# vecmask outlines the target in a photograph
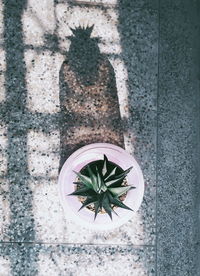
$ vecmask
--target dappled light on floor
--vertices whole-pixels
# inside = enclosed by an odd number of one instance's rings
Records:
[[[9,257],[1,257],[0,255],[0,270],[1,268],[0,272],[0,276],[10,276],[11,274],[10,268],[10,264]]]
[[[78,248],[79,247],[75,247],[55,246],[56,245],[49,247],[45,253],[42,249],[39,256],[39,276],[42,276],[48,274],[49,276],[53,276],[57,273],[63,274],[63,271],[67,275],[79,276],[80,275],[89,276],[93,275],[97,276],[101,276],[105,275],[105,270],[107,276],[113,276],[111,275],[122,276],[120,275],[132,276],[134,271],[134,276],[154,276],[153,270],[149,270],[142,264],[146,263],[147,266],[151,266],[154,261],[154,255],[151,249],[145,248],[145,249],[120,247],[114,246],[106,247],[102,246],[99,249],[97,246],[91,247],[86,245],[86,246]]]
[[[28,135],[28,164],[29,172],[31,176],[40,177],[52,177],[56,178],[58,174],[59,162],[59,147],[60,143],[59,136],[59,131],[55,131],[50,133],[49,135],[38,132],[30,131]]]
[[[60,161],[60,129],[61,106],[59,96],[59,71],[69,49],[70,41],[68,37],[72,35],[71,27],[94,25],[93,31],[91,36],[99,38],[98,44],[100,51],[110,62],[114,70],[121,118],[124,125],[123,133],[126,150],[133,154],[136,136],[130,126],[131,118],[129,107],[129,99],[128,72],[123,57],[120,34],[118,28],[118,13],[116,0],[98,1],[66,1],[58,0],[56,5],[53,0],[41,1],[37,0],[29,0],[22,14],[23,35],[24,45],[23,53],[25,65],[24,70],[25,94],[24,108],[20,114],[16,124],[19,129],[16,138],[11,131],[11,142],[15,143],[14,148],[21,160],[22,164],[26,163],[21,186],[27,189],[24,194],[19,190],[15,199],[20,198],[22,205],[24,196],[28,194],[26,203],[31,202],[28,210],[25,206],[18,209],[20,218],[30,213],[30,220],[34,229],[32,236],[25,242],[42,243],[78,244],[83,248],[88,244],[96,247],[94,251],[87,249],[81,253],[70,251],[58,251],[56,246],[51,250],[38,251],[38,275],[70,275],[77,276],[81,275],[88,276],[93,275],[102,276],[106,270],[108,275],[122,276],[125,270],[127,276],[132,276],[134,270],[134,276],[144,276],[151,275],[150,270],[153,265],[153,254],[143,253],[143,245],[151,242],[150,234],[145,232],[144,212],[139,210],[129,222],[115,231],[102,233],[92,231],[79,227],[67,219],[59,200],[57,183]],[[0,167],[1,179],[5,184],[0,188],[0,234],[4,241],[8,239],[6,232],[10,219],[9,199],[8,195],[9,189],[6,181],[7,165],[7,127],[4,123],[0,129],[0,142],[1,146],[0,157]],[[0,103],[4,102],[6,98],[4,86],[4,73],[6,69],[4,48],[0,52]],[[10,276],[9,266],[13,267],[15,263],[14,256],[12,260],[0,257],[0,276]],[[101,252],[102,255],[98,256],[98,248],[100,244],[108,248],[112,245],[131,246],[132,254],[126,248],[126,255],[118,250]],[[92,127],[82,125],[77,132],[76,126],[72,126],[74,130],[74,140],[78,142],[79,136],[90,135],[92,131]],[[100,137],[106,132],[111,136],[113,131],[105,127],[95,133]],[[3,27],[0,16],[0,35]],[[13,204],[13,211],[18,203],[17,199]],[[98,264],[98,269],[94,272],[94,264]],[[22,153],[18,153],[18,145]],[[72,110],[77,114],[80,111]],[[116,142],[119,137],[115,136]],[[80,117],[84,114],[80,112]]]
[[[52,34],[53,33],[55,29],[56,21],[54,14],[54,1],[52,0],[46,0],[42,1],[34,0],[29,0],[27,4],[27,8],[24,12],[22,20],[23,22],[23,29],[24,33],[25,41],[24,41],[26,45],[41,46],[43,46],[45,41],[45,34],[48,33]]]
[[[7,148],[8,144],[7,133],[7,128],[5,124],[1,123],[0,126],[0,240],[6,240],[10,237],[7,236],[7,229],[9,225],[10,219],[9,199],[8,196],[9,190],[7,176],[7,161],[8,163],[7,154]]]
[[[1,47],[0,50],[0,85],[1,83],[0,88],[0,103],[6,100],[5,89],[5,85],[4,87],[5,81],[5,75],[6,65],[5,56],[5,52]]]
[[[38,55],[34,50],[30,50],[25,53],[25,57],[27,68],[27,73],[26,77],[28,94],[27,105],[30,111],[35,112],[47,113],[48,114],[59,112],[59,76],[58,74],[61,62],[62,62],[62,57],[58,54],[53,54],[49,51],[44,51]]]

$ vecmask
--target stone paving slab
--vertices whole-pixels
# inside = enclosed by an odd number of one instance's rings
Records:
[[[198,47],[195,41],[198,36],[197,14],[193,13],[199,9],[196,0],[172,1],[123,0],[91,1],[40,0],[0,1],[0,74],[0,210],[0,276],[55,275],[79,275],[81,265],[81,275],[92,275],[97,263],[96,276],[107,274],[143,276],[141,275],[196,276],[199,270],[196,270],[199,243],[198,222],[199,194],[197,174],[199,164],[198,157],[199,113],[198,109],[199,87],[197,63],[198,55],[194,53]],[[59,94],[59,69],[70,46],[68,37],[72,34],[69,27],[94,23],[95,18],[95,24],[92,36],[100,37],[99,46],[101,51],[109,60],[114,69],[121,114],[127,128],[124,134],[125,146],[127,150],[134,154],[143,169],[146,187],[142,206],[132,220],[117,230],[100,234],[82,229],[67,220],[59,202],[57,190],[57,182],[60,159],[60,127],[65,127],[65,118],[60,111]],[[156,184],[158,185],[156,210]],[[158,174],[156,177],[156,166],[158,166]]]
[[[160,14],[160,47],[162,50],[160,53],[160,67],[158,109],[158,169],[157,198],[157,251],[158,275],[165,275],[172,276],[176,275],[187,276],[200,275],[196,266],[199,261],[199,214],[199,144],[199,112],[200,108],[199,101],[199,81],[197,76],[199,75],[199,24],[199,7],[196,1],[192,1],[174,2],[162,0]]]
[[[51,245],[43,244],[39,245],[35,244],[8,244],[0,244],[0,276],[21,276],[34,275],[43,276],[47,275],[52,276],[77,276],[81,275],[88,276],[95,275],[100,276],[107,275],[109,276],[114,275],[119,276],[123,275],[128,276],[155,276],[155,249],[152,247],[132,247],[106,246],[70,245],[55,244]]]
[[[22,16],[24,38],[25,81],[26,101],[25,112],[16,111],[4,122],[1,127],[2,157],[1,170],[3,183],[1,197],[1,241],[23,241],[54,242],[104,244],[146,244],[151,245],[155,243],[155,188],[156,174],[155,170],[156,152],[156,101],[157,45],[157,14],[154,4],[143,9],[127,10],[131,29],[126,26],[126,15],[123,8],[118,12],[111,7],[107,10],[100,10],[96,7],[87,8],[60,3],[54,6],[52,1],[48,2],[49,6],[47,10],[46,2],[36,1],[30,1]],[[60,112],[59,93],[59,69],[65,57],[64,52],[69,50],[69,41],[65,38],[72,34],[68,26],[86,23],[92,24],[96,17],[93,35],[101,38],[102,43],[99,44],[101,52],[108,56],[115,71],[117,90],[119,99],[121,116],[127,120],[127,132],[125,136],[127,150],[134,151],[137,159],[143,169],[146,186],[144,200],[140,209],[131,221],[116,231],[100,234],[77,228],[76,225],[67,221],[59,202],[57,187],[57,182],[60,157],[60,134],[59,127],[65,128],[65,119]],[[18,97],[14,89],[8,92],[13,101]],[[54,43],[54,29],[59,38],[59,45]],[[12,69],[7,73],[12,80]],[[10,48],[11,60],[15,60]],[[20,75],[21,84],[24,81]],[[9,177],[5,176],[9,170]],[[126,32],[130,32],[127,38]],[[150,63],[153,58],[154,64]],[[133,46],[128,50],[129,45]],[[136,66],[137,62],[141,66]]]

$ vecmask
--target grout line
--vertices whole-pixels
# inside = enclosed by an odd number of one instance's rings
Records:
[[[88,8],[105,9],[105,10],[112,9],[119,9],[120,4],[119,4],[117,0],[117,3],[101,2],[91,2],[83,0],[58,0],[54,0],[56,4],[57,5],[62,4],[66,4],[73,8],[73,6],[77,6],[81,8],[84,7]],[[134,11],[140,10],[145,8],[146,5],[145,4],[143,5],[138,5],[134,7]]]
[[[68,3],[69,4],[70,4],[74,6],[85,6],[92,7],[107,8],[116,8],[118,7],[118,3],[115,4],[113,3],[114,4],[107,2],[108,3],[104,2],[98,2],[96,1],[94,2],[82,0],[69,0]]]
[[[62,243],[56,242],[29,242],[11,241],[12,242],[7,241],[3,242],[4,241],[0,241],[0,245],[7,245],[16,244],[33,245],[58,245],[75,246],[90,246],[109,247],[126,247],[139,248],[144,247],[151,248],[155,248],[155,245],[141,244],[142,245],[126,244],[104,244],[80,243],[70,243],[60,242]]]

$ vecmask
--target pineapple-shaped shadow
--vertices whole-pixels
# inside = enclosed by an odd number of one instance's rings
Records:
[[[60,132],[61,130],[61,166],[68,156],[75,150],[84,145],[97,142],[103,142],[112,143],[124,147],[123,132],[121,126],[121,122],[115,76],[113,68],[107,57],[101,54],[98,45],[98,38],[90,38],[94,26],[85,28],[79,27],[71,30],[73,34],[70,38],[71,42],[69,51],[66,55],[66,58],[61,67],[59,76],[60,88],[61,123]]]

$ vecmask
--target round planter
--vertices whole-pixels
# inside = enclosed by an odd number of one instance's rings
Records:
[[[139,208],[142,202],[144,191],[144,182],[142,172],[134,157],[132,156],[123,149],[114,145],[106,143],[95,143],[83,147],[73,153],[65,162],[60,172],[58,181],[59,189],[59,193],[62,205],[65,211],[67,218],[84,227],[96,230],[111,230],[127,222]],[[82,210],[78,211],[82,205],[77,196],[67,196],[74,191],[75,186],[73,183],[77,177],[74,171],[78,172],[89,163],[98,160],[103,159],[103,153],[107,156],[108,160],[118,165],[124,170],[132,166],[133,167],[127,176],[128,184],[137,187],[128,192],[124,201],[125,204],[130,207],[133,211],[120,208],[116,209],[118,216],[113,213],[113,219],[111,220],[108,214],[98,214],[94,221],[94,212],[85,207]]]

